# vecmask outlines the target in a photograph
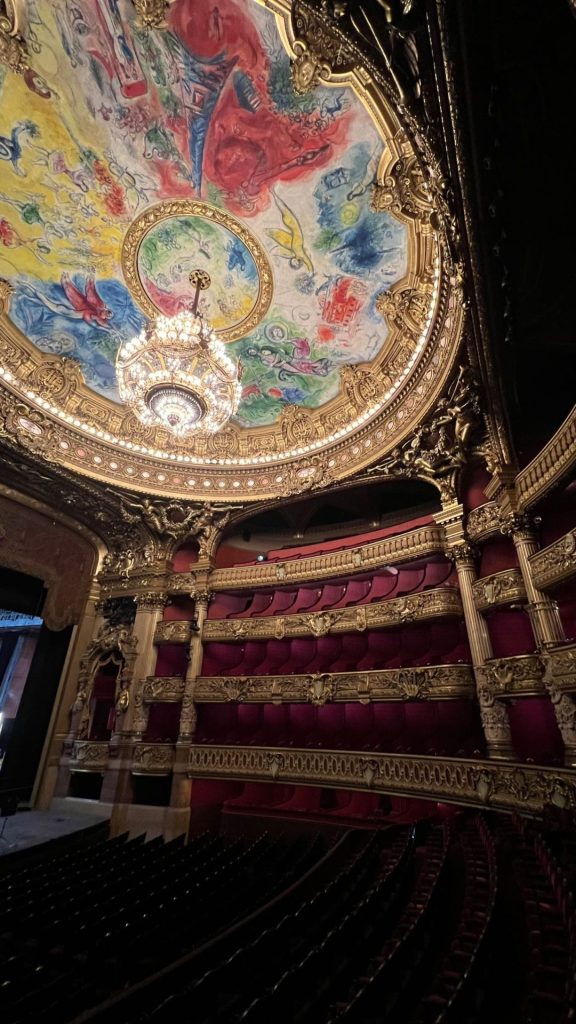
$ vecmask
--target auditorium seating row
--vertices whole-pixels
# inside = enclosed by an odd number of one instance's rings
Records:
[[[574,849],[574,821],[568,836],[551,837],[533,824],[495,814],[489,818],[455,811],[448,819],[337,834],[330,844],[316,835],[293,840],[263,836],[249,840],[200,835],[189,844],[114,840],[10,874],[0,885],[6,915],[2,937],[2,1020],[10,1024],[53,1020],[100,1024],[167,1024],[177,1019],[203,1024],[386,1024],[459,1024],[504,1019],[510,1024],[568,1024],[576,1012],[576,920],[571,879],[562,857]]]
[[[456,576],[453,564],[445,559],[438,561],[418,562],[397,567],[390,567],[373,575],[298,587],[279,588],[272,590],[259,590],[250,594],[218,592],[210,604],[208,610],[208,619],[254,617],[322,611],[372,603],[444,586],[456,586]]]
[[[0,941],[0,1004],[3,1022],[70,1020],[86,1007],[96,1004],[117,988],[133,982],[193,948],[296,881],[323,855],[327,844],[318,836],[285,841],[261,836],[253,840],[220,838],[204,834],[185,846],[182,838],[173,842],[115,839],[63,859],[53,860],[35,872],[23,870],[5,878],[0,889],[3,907]]]
[[[198,705],[198,717],[195,742],[201,744],[267,746],[386,751],[390,752],[453,756],[477,756],[484,751],[484,743],[478,709],[475,701],[463,700],[361,704],[357,702],[328,704],[317,707],[310,704],[249,704],[235,703]]]
[[[371,630],[315,638],[311,636],[282,639],[255,640],[238,643],[205,642],[201,675],[205,676],[222,675],[275,675],[320,672],[344,672],[426,665],[470,663],[469,647],[463,622],[455,619],[444,619],[429,623],[413,623],[384,630]]]

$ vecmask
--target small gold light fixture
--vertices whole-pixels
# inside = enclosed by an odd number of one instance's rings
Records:
[[[190,273],[190,282],[196,291],[189,309],[170,317],[160,315],[136,337],[121,345],[117,353],[116,368],[120,397],[144,425],[164,428],[180,438],[198,432],[214,433],[222,428],[237,410],[241,393],[238,364],[227,354],[226,347],[197,309],[200,293],[211,284],[209,274],[201,269]]]

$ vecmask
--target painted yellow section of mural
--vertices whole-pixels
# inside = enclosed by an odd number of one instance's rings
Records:
[[[64,354],[77,361],[90,388],[116,401],[115,355],[121,341],[139,331],[152,307],[170,313],[191,301],[189,273],[197,265],[208,271],[215,285],[203,298],[204,310],[218,330],[228,331],[231,350],[242,366],[243,396],[236,420],[241,427],[275,423],[288,404],[316,408],[337,396],[342,366],[373,361],[386,341],[387,326],[376,306],[376,297],[405,275],[408,255],[407,230],[394,216],[370,210],[370,195],[384,147],[377,127],[350,85],[321,87],[301,97],[292,88],[289,60],[274,15],[253,0],[174,0],[167,11],[168,29],[148,32],[137,25],[132,4],[124,0],[30,0],[26,5],[28,42],[34,74],[23,77],[6,70],[0,71],[0,274],[14,285],[11,319],[43,352]],[[123,274],[121,250],[131,225],[154,205],[174,199],[199,200],[250,230],[264,256],[260,264],[239,233],[198,216],[175,216],[159,223],[143,237],[136,259],[137,282],[133,287]],[[274,292],[255,318],[264,264],[269,268]],[[246,334],[232,329],[246,321]]]

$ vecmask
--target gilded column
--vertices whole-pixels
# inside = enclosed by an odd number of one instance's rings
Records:
[[[154,634],[166,602],[166,593],[154,591],[136,595],[137,610],[131,632],[135,642],[135,657],[132,665],[122,680],[117,702],[117,713],[116,732],[124,736],[140,736],[146,727],[146,713],[142,701],[142,682],[154,672],[157,651],[154,642]]]
[[[513,760],[514,755],[506,707],[488,688],[483,685],[480,669],[493,655],[491,643],[486,623],[475,604],[473,586],[477,579],[473,547],[465,538],[462,522],[462,506],[454,506],[435,516],[438,523],[444,526],[447,542],[446,555],[456,566],[465,622],[471,653],[482,725],[486,741],[488,756],[492,759]]]
[[[194,701],[194,692],[196,680],[201,673],[203,654],[203,644],[202,635],[211,593],[207,590],[195,592],[196,629],[193,633],[190,641],[188,653],[188,662],[180,722],[179,743],[188,743],[192,742],[195,730],[196,720],[196,713]]]
[[[535,587],[533,582],[529,558],[538,551],[539,547],[530,518],[524,513],[510,512],[502,520],[501,531],[504,535],[511,536],[514,544],[528,600],[527,607],[537,645],[541,650],[565,640],[564,632],[556,603],[547,595]]]

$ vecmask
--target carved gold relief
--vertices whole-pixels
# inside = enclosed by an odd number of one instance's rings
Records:
[[[530,564],[534,585],[541,590],[556,585],[564,580],[576,575],[576,529],[573,529],[553,543],[535,554],[530,559]]]
[[[415,595],[362,606],[345,608],[335,613],[325,612],[296,614],[281,616],[265,616],[241,619],[207,620],[203,628],[204,641],[216,640],[233,642],[246,638],[277,638],[312,635],[316,636],[390,626],[419,619],[426,619],[449,615],[462,615],[462,610],[459,593],[453,588],[439,588]],[[163,627],[169,625],[190,625],[177,623],[161,623]]]
[[[17,12],[17,5],[15,0],[1,0],[0,5],[0,64],[4,65],[10,70],[19,74],[25,74],[29,68],[26,43],[21,35]]]
[[[167,620],[158,623],[155,630],[154,639],[155,644],[169,643],[180,644],[189,642],[192,634],[191,622],[187,620]]]
[[[191,748],[188,769],[189,777],[261,780],[363,790],[452,802],[472,806],[487,806],[497,809],[539,815],[548,804],[568,809],[576,809],[576,780],[573,772],[561,769],[548,769],[525,765],[506,765],[468,759],[433,758],[400,755],[303,749],[196,745]]]
[[[170,0],[131,0],[136,10],[138,23],[143,27],[150,29],[166,28],[166,13],[169,6]]]
[[[497,505],[493,502],[487,502],[487,503],[472,510],[468,514],[466,527],[468,535],[472,541],[476,542],[481,541],[494,534],[500,531],[500,523]]]
[[[473,675],[470,665],[447,665],[340,673],[292,674],[277,676],[229,677],[199,677],[195,682],[194,696],[196,703],[212,703],[232,700],[246,702],[298,702],[323,703],[327,701],[371,703],[383,701],[443,699],[473,697],[475,692]]]
[[[473,590],[476,607],[483,612],[493,606],[515,603],[526,603],[527,598],[521,572],[515,568],[502,571],[485,578],[476,581],[473,585]]]
[[[497,659],[492,659],[476,669],[476,673],[479,687],[484,689],[491,697],[512,697],[520,695],[544,694],[543,672],[544,668],[542,660],[538,655],[519,655],[519,656]]]
[[[107,769],[109,758],[109,746],[108,742],[85,741],[77,740],[73,745],[70,761],[70,767],[90,771],[103,771]]]
[[[174,759],[174,745],[162,744],[155,744],[135,744],[133,749],[132,772],[138,774],[166,774],[171,771]]]
[[[572,643],[556,649],[552,649],[542,656],[546,667],[545,678],[547,686],[559,691],[576,693],[576,644]]]
[[[162,702],[177,702],[183,698],[185,684],[183,679],[179,677],[165,677],[153,676],[146,679],[143,684],[142,691],[142,698],[145,703]]]

